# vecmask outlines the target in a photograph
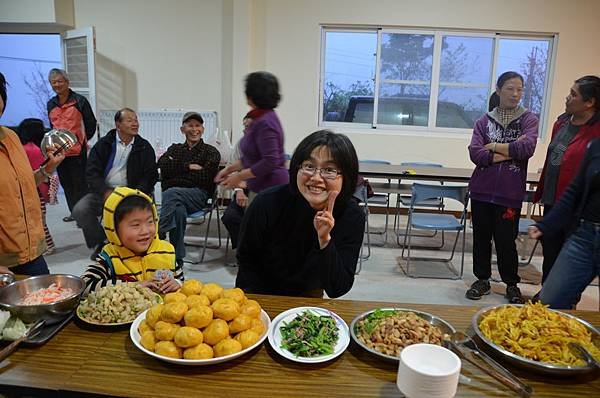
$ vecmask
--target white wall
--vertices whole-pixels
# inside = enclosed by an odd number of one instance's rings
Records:
[[[600,74],[600,52],[598,44],[600,29],[597,19],[600,14],[600,0],[507,0],[501,1],[479,0],[421,0],[417,1],[383,0],[366,2],[362,0],[257,0],[254,11],[265,24],[252,26],[260,33],[255,41],[253,52],[264,55],[264,64],[255,58],[254,68],[268,70],[279,77],[283,90],[283,101],[279,109],[286,135],[286,149],[290,152],[302,137],[318,128],[318,86],[320,47],[320,24],[350,24],[493,30],[528,32],[559,33],[556,70],[552,84],[549,114],[551,121],[564,110],[564,99],[574,79],[586,74]],[[359,157],[386,159],[396,163],[403,161],[438,161],[448,166],[471,167],[466,150],[470,136],[451,137],[447,134],[404,133],[400,135],[372,131],[356,132],[340,130],[349,134],[359,153]],[[534,170],[543,164],[546,143],[540,143],[529,169]]]
[[[222,17],[223,2],[210,0],[174,0],[170,1],[152,0],[75,0],[75,27],[94,26],[96,30],[96,65],[98,109],[113,109],[127,106],[137,109],[176,108],[221,111],[224,80],[231,77],[222,74],[222,50],[223,46]]]

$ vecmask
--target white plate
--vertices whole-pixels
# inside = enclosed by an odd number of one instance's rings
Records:
[[[243,355],[260,345],[266,338],[271,325],[271,321],[267,313],[263,310],[261,310],[261,319],[266,327],[265,331],[258,341],[253,345],[237,353],[225,356],[208,359],[194,360],[172,358],[160,355],[148,350],[141,345],[140,341],[141,337],[138,330],[140,324],[145,318],[147,310],[146,310],[137,317],[133,322],[130,328],[130,337],[136,347],[145,353],[151,356],[166,362],[182,365],[189,365],[191,366],[216,364],[228,361]]]
[[[270,329],[268,338],[269,342],[275,351],[282,356],[293,361],[304,363],[319,363],[331,360],[342,354],[348,346],[350,341],[349,328],[343,319],[333,312],[323,308],[315,307],[298,307],[286,311],[278,315],[273,321]],[[309,310],[319,315],[327,316],[331,316],[336,323],[338,330],[338,340],[335,346],[332,354],[315,357],[299,357],[285,349],[281,348],[282,338],[280,328],[284,325],[283,322],[289,323],[298,315],[307,310]]]

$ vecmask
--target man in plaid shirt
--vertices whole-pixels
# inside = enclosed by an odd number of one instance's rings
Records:
[[[182,266],[185,255],[184,237],[187,216],[204,208],[215,189],[214,179],[218,171],[220,160],[220,153],[216,148],[203,142],[202,137],[204,132],[203,119],[199,113],[193,112],[188,112],[183,116],[181,130],[187,140],[183,144],[172,144],[158,161],[161,176],[162,198],[159,221],[159,236],[164,239],[168,231],[170,242],[175,246],[176,262]]]

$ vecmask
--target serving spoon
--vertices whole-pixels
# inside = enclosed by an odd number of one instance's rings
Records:
[[[599,361],[595,359],[587,349],[580,344],[576,342],[569,342],[569,348],[576,353],[577,356],[584,360],[589,367],[595,367],[600,370],[600,365]]]
[[[474,340],[462,332],[455,332],[450,336],[450,340],[445,340],[446,344],[454,350],[460,356],[481,370],[485,372],[504,385],[519,393],[521,397],[529,397],[533,392],[533,388],[521,381],[508,370],[486,354],[479,350]],[[478,358],[489,366],[484,366],[473,358]]]
[[[21,337],[10,344],[0,351],[0,362],[7,358],[11,354],[15,351],[18,346],[25,340],[38,334],[45,323],[44,319],[38,321],[30,327],[28,331]]]

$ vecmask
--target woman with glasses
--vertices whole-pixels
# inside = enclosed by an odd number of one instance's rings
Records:
[[[260,193],[246,211],[242,224],[237,254],[239,266],[236,285],[249,293],[314,297],[322,297],[324,292],[331,298],[338,297],[349,291],[353,284],[355,271],[364,232],[364,213],[352,197],[355,190],[358,173],[358,159],[353,145],[345,135],[322,130],[305,137],[297,147],[291,159],[289,170],[290,183],[273,187]]]
[[[249,201],[253,199],[256,194],[269,187],[288,182],[288,174],[285,167],[284,140],[283,128],[274,110],[281,99],[278,80],[275,76],[267,72],[255,72],[248,75],[245,82],[245,94],[251,110],[247,116],[253,121],[247,128],[240,142],[241,159],[234,162],[219,172],[214,181],[230,189],[238,188],[242,182],[246,180],[249,191]]]

